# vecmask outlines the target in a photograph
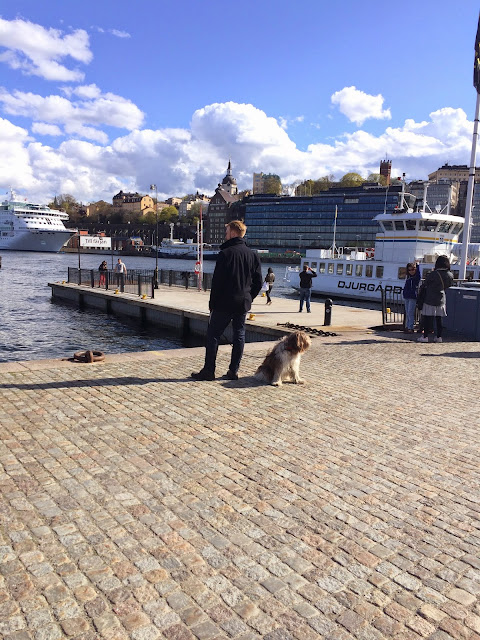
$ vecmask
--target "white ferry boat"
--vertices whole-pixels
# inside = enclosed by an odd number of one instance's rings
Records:
[[[407,201],[412,202],[413,195],[405,193],[405,186],[402,182],[402,190],[399,194],[399,206],[391,213],[378,214],[375,218],[380,228],[376,236],[374,250],[363,251],[333,247],[327,250],[319,249],[308,249],[298,268],[287,267],[285,278],[294,288],[299,288],[299,273],[305,264],[318,274],[312,281],[312,293],[328,297],[380,301],[382,289],[387,292],[400,294],[403,290],[407,262],[418,262],[423,279],[433,268],[438,255],[447,255],[451,261],[453,277],[459,278],[458,257],[460,253],[459,235],[463,228],[465,218],[447,213],[427,211],[425,195],[421,212],[407,206]],[[466,274],[468,280],[480,279],[480,255],[475,245],[469,245],[469,258]]]
[[[9,199],[3,201],[0,205],[0,250],[47,252],[59,252],[63,246],[77,230],[65,228],[64,224],[69,218],[65,212],[51,209],[46,205],[37,204],[18,197],[12,190]]]
[[[159,258],[185,258],[190,257],[189,255],[193,250],[193,242],[185,242],[171,238],[163,239],[157,249]]]

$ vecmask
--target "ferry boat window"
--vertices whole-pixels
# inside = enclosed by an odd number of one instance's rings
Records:
[[[309,266],[309,261],[304,261],[304,263],[303,264],[307,266]]]
[[[385,231],[393,231],[393,222],[391,221],[386,221],[382,223],[385,229]]]
[[[384,273],[384,267],[382,266],[376,266],[376,277],[378,278],[382,278]]]
[[[441,233],[447,233],[450,231],[451,223],[449,222],[444,221],[439,225],[438,232]]]
[[[356,265],[355,268],[355,275],[358,276],[362,276],[363,269],[363,265]]]
[[[406,267],[399,267],[398,272],[398,279],[405,279],[406,277]]]
[[[459,270],[452,270],[452,272],[454,279],[459,279]]]
[[[328,266],[328,272],[329,274],[333,274],[334,272],[334,265],[333,263],[329,263]]]
[[[474,276],[474,271],[470,270],[467,270],[466,273],[466,279],[469,280],[473,280]]]
[[[318,272],[322,274],[325,273],[325,263],[319,263],[319,265]]]
[[[317,267],[317,262],[312,262],[311,264],[311,268],[314,269],[318,268]]]
[[[365,276],[368,277],[372,277],[373,273],[373,265],[366,265],[365,268]]]
[[[347,264],[346,267],[346,275],[351,276],[353,272],[353,265],[351,264]]]
[[[405,221],[406,229],[409,230],[416,230],[416,220],[407,220]]]
[[[337,271],[336,269],[337,275],[342,275],[343,273],[343,263],[337,263]]]
[[[395,230],[402,231],[404,231],[405,230],[404,221],[400,221],[396,220],[395,222],[394,220],[394,226]]]
[[[420,220],[419,227],[421,231],[427,231],[431,232],[436,230],[437,225],[437,221],[431,220]]]
[[[451,230],[451,233],[454,234],[459,233],[462,227],[462,225],[461,223],[457,223],[455,224],[454,224]]]

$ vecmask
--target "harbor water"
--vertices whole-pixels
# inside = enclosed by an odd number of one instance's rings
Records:
[[[186,343],[173,333],[157,328],[147,327],[93,310],[84,310],[53,301],[48,283],[67,280],[68,267],[78,267],[78,254],[69,253],[9,252],[2,253],[2,267],[0,271],[0,362],[71,357],[77,351],[89,349],[98,350],[108,353],[172,349],[188,346],[200,346],[198,340]],[[285,265],[274,265],[264,264],[261,269],[265,275],[270,265],[277,276],[273,296],[294,296],[294,290],[284,281]],[[158,268],[182,271],[194,271],[194,260],[158,259]],[[128,269],[155,269],[155,258],[126,256],[122,258]],[[97,269],[104,256],[96,254],[81,254],[81,269]],[[206,261],[203,268],[207,272],[214,272],[215,261]],[[108,266],[112,267],[112,256],[106,255]]]

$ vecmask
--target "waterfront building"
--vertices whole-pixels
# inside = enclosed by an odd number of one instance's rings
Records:
[[[199,194],[198,192],[194,195],[188,195],[185,199],[181,201],[178,207],[179,217],[185,217],[191,209],[192,205],[198,203],[202,204],[203,210],[203,214],[205,215],[207,211],[210,202],[210,198],[203,194]]]
[[[460,182],[464,181],[468,183],[469,169],[468,165],[450,165],[447,163],[427,176],[430,182],[438,182],[441,180],[447,180],[451,182]],[[480,182],[480,169],[476,167],[475,178],[475,182]]]
[[[211,198],[205,222],[204,233],[204,241],[210,244],[219,244],[223,242],[225,237],[225,224],[229,222],[236,217],[233,205],[240,199],[236,180],[232,174],[231,161],[229,161],[226,175],[216,188],[214,196]]]
[[[176,197],[171,197],[167,199],[166,198],[165,203],[169,206],[174,206],[178,209],[179,206],[182,201],[182,198]]]
[[[398,206],[401,183],[397,181],[388,188],[374,183],[365,183],[359,187],[341,188],[336,187],[312,196],[294,197],[266,195],[252,195],[245,198],[242,203],[245,213],[245,222],[247,226],[247,241],[250,247],[275,250],[296,250],[310,248],[328,248],[332,246],[335,226],[335,243],[337,247],[343,246],[368,248],[373,246],[378,228],[378,224],[372,220],[377,215],[384,212],[390,213]],[[414,197],[408,197],[408,206],[414,206]],[[334,213],[337,209],[336,225]]]
[[[137,192],[135,193],[126,193],[121,190],[119,193],[114,196],[112,200],[114,208],[118,210],[144,214],[146,213],[155,211],[155,203],[151,196],[147,195],[142,195]]]
[[[264,193],[264,181],[263,176],[264,176],[263,172],[259,172],[261,173],[253,173],[253,194],[260,194]]]

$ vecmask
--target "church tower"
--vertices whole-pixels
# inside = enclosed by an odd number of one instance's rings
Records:
[[[238,195],[238,190],[237,183],[235,179],[232,174],[231,161],[229,160],[227,171],[226,175],[222,181],[221,185],[222,189],[223,189],[231,195]]]

